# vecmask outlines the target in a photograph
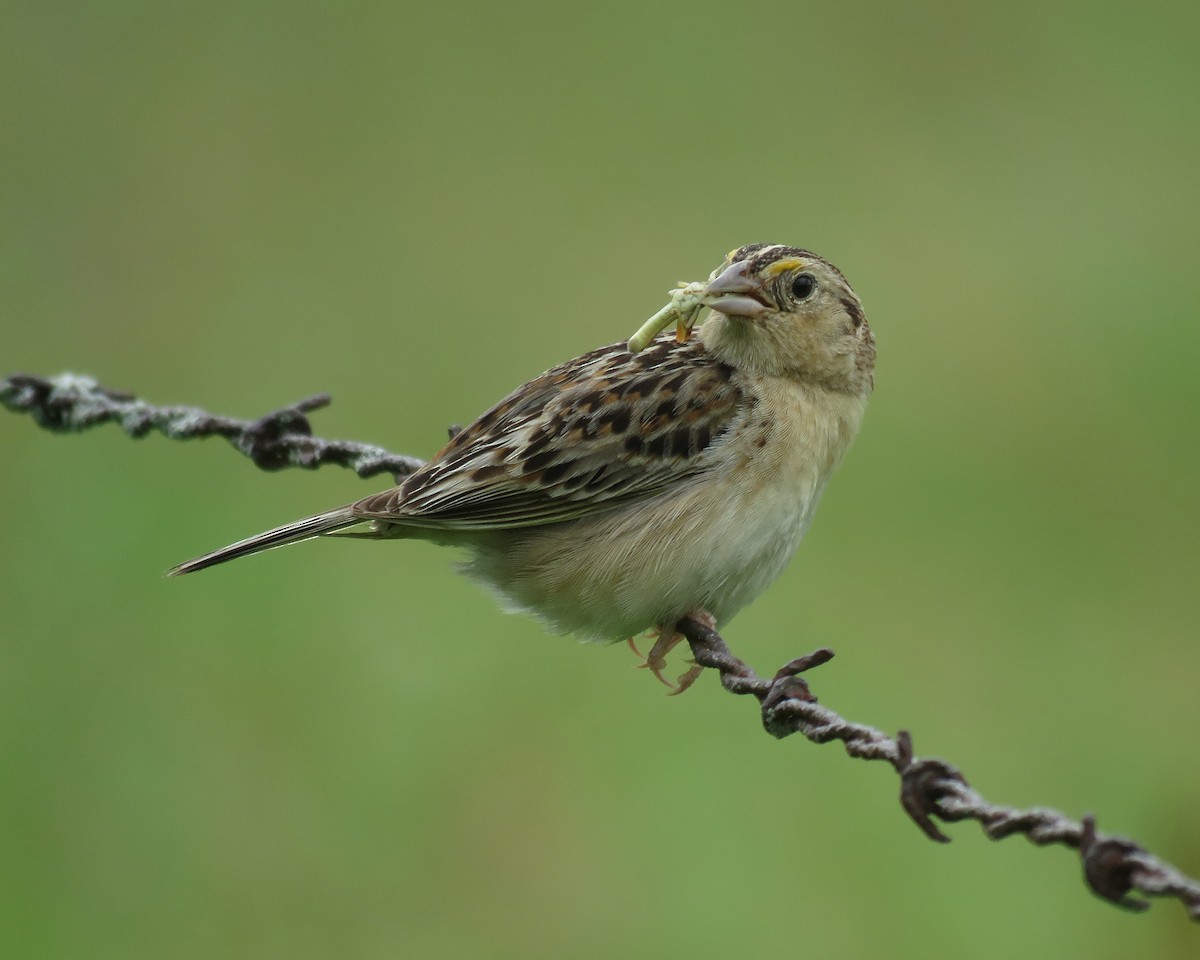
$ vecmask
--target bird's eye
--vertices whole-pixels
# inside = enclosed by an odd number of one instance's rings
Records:
[[[800,273],[792,280],[791,291],[794,298],[798,301],[802,301],[810,297],[816,289],[817,284],[813,276],[807,273]]]

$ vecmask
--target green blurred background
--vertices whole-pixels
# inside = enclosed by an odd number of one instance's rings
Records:
[[[877,391],[864,429],[787,575],[725,632],[733,648],[763,670],[825,643],[841,655],[813,679],[824,701],[855,720],[914,732],[918,752],[950,758],[993,800],[1099,814],[1101,828],[1131,835],[1193,874],[1200,872],[1200,765],[1198,281],[1200,8],[1193,2],[1111,5],[1016,2],[1001,4],[560,4],[6,3],[0,24],[3,175],[0,185],[0,371],[82,371],[148,398],[250,417],[320,390],[337,398],[315,429],[426,456],[460,423],[545,366],[631,333],[676,280],[702,277],[730,247],[759,240],[805,244],[835,260],[857,286],[879,340]],[[337,469],[265,475],[220,443],[132,442],[114,427],[67,439],[1,414],[0,955],[17,958],[759,957],[794,950],[816,957],[1195,957],[1200,933],[1174,901],[1134,918],[1089,897],[1072,854],[955,827],[950,847],[931,845],[900,813],[892,772],[826,748],[763,736],[752,704],[721,694],[711,676],[674,701],[620,648],[582,647],[500,610],[427,544],[313,543],[175,582],[159,577],[171,562],[380,488]]]

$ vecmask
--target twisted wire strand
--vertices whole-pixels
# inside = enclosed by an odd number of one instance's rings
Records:
[[[720,672],[722,686],[732,694],[753,696],[760,702],[763,727],[778,739],[798,733],[816,744],[840,741],[849,756],[888,762],[901,778],[900,800],[904,810],[930,839],[944,843],[950,840],[933,821],[975,820],[993,841],[1020,833],[1036,845],[1061,844],[1080,853],[1086,885],[1099,897],[1132,911],[1146,910],[1150,904],[1129,894],[1178,898],[1193,920],[1200,922],[1200,883],[1126,838],[1100,834],[1091,814],[1076,821],[1051,808],[1016,809],[991,803],[970,786],[958,769],[938,758],[916,758],[907,730],[893,737],[873,727],[848,721],[816,700],[803,673],[831,660],[833,652],[823,648],[785,664],[772,679],[764,679],[732,654],[715,628],[687,617],[676,628],[688,641],[697,664]],[[400,478],[422,466],[421,459],[391,453],[374,445],[314,438],[306,414],[330,404],[329,395],[315,395],[251,421],[214,415],[197,408],[181,406],[157,407],[124,392],[109,390],[87,376],[65,373],[47,379],[19,373],[0,379],[0,400],[9,410],[29,414],[43,428],[58,432],[79,432],[113,420],[136,439],[154,430],[174,439],[221,436],[263,470],[276,470],[290,466],[314,469],[328,462],[352,469],[363,478],[386,472]]]
[[[216,415],[198,408],[183,406],[154,406],[127,393],[108,389],[89,376],[64,373],[47,378],[15,373],[0,380],[0,400],[10,411],[28,413],[40,427],[56,432],[80,432],[113,421],[135,440],[155,431],[177,441],[214,436],[222,437],[263,470],[276,470],[291,466],[312,470],[328,463],[348,468],[364,478],[387,472],[398,478],[409,475],[424,463],[418,458],[392,453],[375,445],[313,437],[307,414],[328,405],[332,400],[326,393],[312,396],[250,421]]]
[[[979,822],[986,835],[995,841],[1019,833],[1036,845],[1060,844],[1079,851],[1086,885],[1099,897],[1129,910],[1142,912],[1150,903],[1128,895],[1135,890],[1147,896],[1175,897],[1183,904],[1192,920],[1200,922],[1200,883],[1126,838],[1099,834],[1091,814],[1076,822],[1059,811],[1041,806],[1024,810],[991,803],[971,787],[963,775],[945,760],[915,757],[909,732],[901,730],[894,738],[873,727],[851,722],[816,701],[807,681],[799,675],[830,660],[834,653],[824,648],[785,664],[770,681],[762,678],[733,655],[714,628],[687,617],[675,627],[688,641],[697,664],[719,670],[723,687],[732,693],[753,696],[760,701],[763,727],[777,739],[799,733],[814,743],[840,742],[851,757],[888,762],[901,778],[900,802],[905,811],[930,839],[943,843],[951,841],[934,822],[934,818],[949,822],[971,819]]]

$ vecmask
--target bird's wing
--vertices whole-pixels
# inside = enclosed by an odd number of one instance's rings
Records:
[[[576,518],[650,498],[713,468],[712,448],[721,445],[749,404],[743,390],[734,381],[732,368],[712,358],[695,338],[679,345],[666,334],[641,353],[631,354],[623,343],[601,348],[547,371],[505,398],[459,434],[432,460],[397,487],[353,504],[353,514],[364,519],[391,520],[410,525],[447,529],[484,530],[545,524]]]

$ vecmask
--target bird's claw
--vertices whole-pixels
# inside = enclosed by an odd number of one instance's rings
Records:
[[[696,660],[685,661],[693,665],[677,678],[675,689],[669,692],[667,696],[676,696],[684,692],[691,687],[703,672],[704,667],[696,663]]]
[[[705,669],[693,660],[686,661],[692,665],[673,682],[663,674],[667,666],[666,655],[684,638],[681,634],[663,629],[659,632],[655,643],[647,655],[643,656],[637,647],[632,637],[627,638],[626,643],[643,662],[636,666],[640,669],[648,669],[661,683],[669,688],[668,696],[677,696],[691,687]]]

